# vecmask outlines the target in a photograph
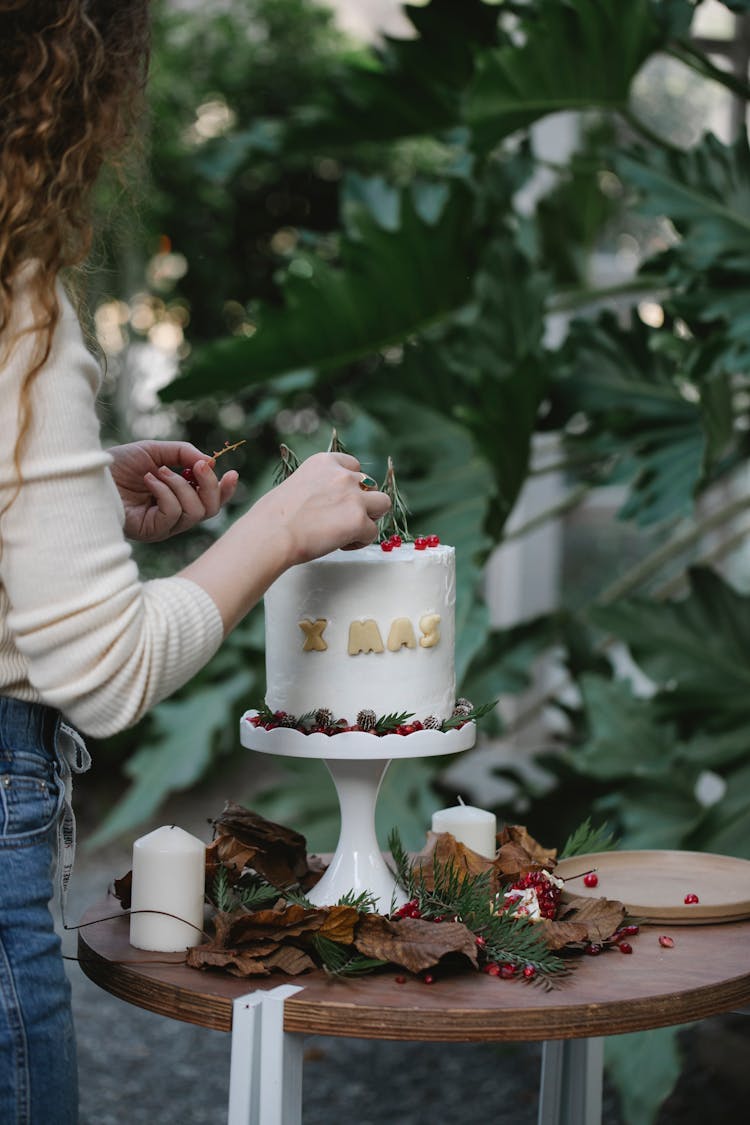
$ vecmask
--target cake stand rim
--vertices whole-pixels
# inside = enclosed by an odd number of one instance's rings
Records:
[[[292,728],[275,728],[270,731],[252,726],[247,720],[259,713],[256,709],[247,709],[240,719],[240,741],[243,747],[262,753],[288,757],[337,760],[388,760],[438,756],[462,752],[474,746],[476,739],[476,722],[472,720],[449,731],[423,730],[404,736],[393,734],[378,736],[365,732],[348,731],[332,736],[319,733],[304,734]]]

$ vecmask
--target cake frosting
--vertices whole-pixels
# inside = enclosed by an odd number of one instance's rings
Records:
[[[443,544],[419,551],[409,542],[387,553],[377,543],[355,551],[336,551],[319,559],[290,568],[270,587],[265,596],[266,676],[266,706],[297,717],[324,708],[353,724],[359,711],[367,709],[379,716],[407,712],[422,721],[428,715],[444,721],[452,714],[455,702],[455,548]]]

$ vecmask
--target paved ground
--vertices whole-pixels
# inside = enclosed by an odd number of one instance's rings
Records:
[[[488,1125],[535,1125],[541,1048],[537,1045],[409,1044],[314,1037],[306,1042],[303,1125],[332,1125],[357,1120],[363,1125]],[[79,1042],[82,1125],[224,1125],[229,1067],[229,1036],[169,1020],[118,1001],[89,982],[74,963],[69,964]],[[680,1085],[660,1113],[656,1125],[744,1125],[750,1093],[750,1018],[736,1015],[703,1021],[684,1036],[686,1063]],[[131,867],[129,845],[110,847],[93,855],[81,847],[69,899],[69,922],[75,922],[89,905],[103,896],[112,877],[121,875]],[[159,823],[176,823],[208,840],[204,811],[219,813],[223,801],[210,799],[197,810],[195,799],[176,803],[160,817]],[[624,1125],[614,1093],[607,1087],[603,1125]],[[66,952],[75,954],[75,934],[64,937]]]

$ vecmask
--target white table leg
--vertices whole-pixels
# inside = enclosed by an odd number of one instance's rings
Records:
[[[543,1047],[538,1125],[601,1125],[603,1074],[603,1040],[599,1038],[545,1041]]]
[[[228,1125],[301,1125],[303,1036],[284,1032],[283,1013],[285,999],[301,990],[298,986],[284,985],[268,991],[250,993],[235,1000],[233,1007]]]

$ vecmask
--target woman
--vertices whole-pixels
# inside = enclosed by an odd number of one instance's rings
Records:
[[[141,582],[125,537],[158,542],[216,513],[236,489],[236,472],[217,480],[211,459],[186,442],[142,442],[102,451],[96,410],[100,371],[87,349],[60,277],[85,259],[90,239],[88,197],[104,158],[121,150],[135,122],[148,56],[147,0],[0,0],[0,604],[0,1120],[5,1125],[68,1125],[77,1119],[75,1052],[68,988],[49,909],[51,865],[60,835],[66,874],[71,826],[68,805],[70,772],[85,769],[87,756],[79,733],[103,737],[136,722],[148,709],[190,679],[212,657],[224,638],[287,567],[340,547],[369,543],[390,501],[378,491],[364,491],[359,462],[343,454],[317,454],[241,516],[223,536],[176,576]],[[193,469],[195,488],[170,466]]]

